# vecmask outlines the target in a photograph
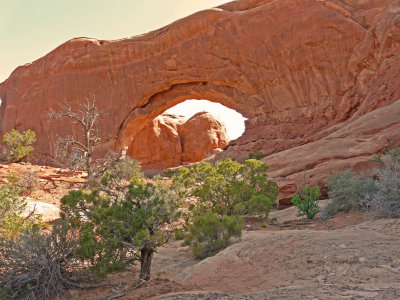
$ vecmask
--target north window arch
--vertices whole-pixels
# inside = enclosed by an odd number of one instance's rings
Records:
[[[125,148],[128,156],[139,161],[144,169],[162,169],[184,165],[200,161],[223,151],[230,141],[241,136],[245,129],[245,119],[240,113],[219,103],[203,100],[186,100],[166,110],[158,116],[151,120],[138,132],[133,136],[131,141]]]

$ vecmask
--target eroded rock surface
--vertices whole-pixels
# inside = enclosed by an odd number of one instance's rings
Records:
[[[215,118],[212,114],[205,112],[201,112],[196,114],[185,123],[178,127],[178,131],[181,141],[183,156],[182,160],[184,163],[197,162],[202,160],[211,154],[215,154],[221,152],[223,148],[227,146],[229,141],[228,135],[226,131],[225,125]]]
[[[310,295],[317,299],[397,299],[400,294],[400,261],[396,254],[398,246],[398,233],[400,222],[394,219],[365,221],[338,229],[322,230],[305,229],[266,231],[261,230],[246,232],[242,240],[217,254],[194,264],[189,264],[183,252],[179,259],[166,260],[163,255],[167,250],[161,249],[154,259],[154,267],[169,273],[171,269],[179,273],[172,279],[185,286],[190,286],[192,292],[178,293],[159,297],[155,299],[307,299]]]
[[[229,139],[224,124],[219,121],[211,114],[207,112],[199,112],[186,121],[184,117],[167,114],[161,115],[153,120],[135,136],[128,148],[127,154],[141,163],[141,167],[145,169],[163,169],[200,161],[204,159],[207,155],[221,152],[223,147],[227,146]]]
[[[240,0],[200,12],[144,35],[113,41],[79,38],[68,41],[39,60],[16,69],[6,81],[0,84],[1,112],[1,134],[13,128],[22,130],[30,128],[37,132],[36,161],[47,163],[52,161],[55,151],[56,136],[68,134],[74,129],[62,122],[51,123],[46,113],[65,101],[70,101],[94,94],[99,108],[104,114],[99,130],[115,138],[102,148],[99,154],[111,149],[120,150],[129,145],[135,137],[148,123],[167,109],[187,99],[206,99],[224,104],[248,118],[245,132],[242,137],[230,143],[220,157],[228,156],[241,160],[254,150],[262,150],[271,166],[272,178],[279,180],[283,203],[303,178],[304,169],[314,182],[321,182],[329,172],[349,166],[361,166],[373,154],[399,144],[399,136],[395,130],[400,118],[393,121],[388,128],[372,117],[387,118],[376,109],[388,107],[400,99],[400,4],[398,0]],[[354,126],[360,119],[368,130]]]

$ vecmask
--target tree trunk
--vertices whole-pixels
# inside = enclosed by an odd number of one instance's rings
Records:
[[[86,170],[88,174],[88,180],[91,179],[92,172],[91,171],[91,155],[88,151],[87,153],[86,162]]]
[[[147,281],[151,279],[150,275],[151,265],[152,258],[154,251],[152,248],[144,246],[141,250],[141,255],[140,259],[141,267],[140,274],[139,278],[143,280]]]

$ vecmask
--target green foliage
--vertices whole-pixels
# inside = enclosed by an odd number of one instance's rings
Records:
[[[12,172],[7,175],[7,179],[11,186],[18,186],[19,182],[20,184],[21,178],[18,174]]]
[[[390,159],[397,161],[397,163],[400,163],[400,147],[395,147],[395,148],[388,150],[385,154],[385,158],[389,160]]]
[[[174,234],[176,240],[183,240],[185,236],[184,232],[180,229],[175,229]]]
[[[400,147],[396,147],[392,149],[387,150],[383,156],[386,160],[388,159],[397,160],[398,163],[400,163]],[[385,165],[385,161],[382,158],[382,154],[376,154],[378,155],[374,155],[372,159],[370,159],[371,162],[375,162],[383,166]]]
[[[248,159],[255,159],[260,160],[266,156],[259,150],[257,150],[255,151],[250,153],[248,157]]]
[[[36,224],[40,225],[40,218],[38,217],[35,218],[31,216],[22,216],[25,210],[26,206],[26,201],[19,195],[24,191],[16,186],[4,185],[0,185],[0,237],[14,238],[16,237],[25,230],[31,227]]]
[[[31,145],[36,141],[36,136],[35,132],[29,129],[21,133],[17,130],[13,129],[10,132],[5,134],[3,138],[3,144],[7,147],[9,159],[12,162],[19,162],[24,160],[28,158],[30,154],[35,150]]]
[[[299,189],[294,197],[292,197],[291,201],[298,209],[298,216],[305,216],[309,219],[313,218],[319,210],[317,203],[319,196],[321,195],[319,186],[312,187],[307,185],[303,188]]]
[[[328,177],[328,196],[332,201],[325,208],[322,212],[323,217],[330,217],[341,211],[347,211],[353,209],[362,209],[363,205],[361,201],[361,197],[369,192],[373,192],[376,188],[375,181],[371,178],[362,178],[357,176],[354,172],[349,169],[333,174]]]
[[[332,201],[323,211],[323,216],[328,217],[333,215],[340,211],[346,211],[352,209],[364,209],[368,210],[374,215],[378,217],[400,217],[400,146],[390,150],[383,155],[375,155],[372,161],[379,163],[379,167],[374,170],[376,174],[375,178],[363,178],[358,176],[350,170],[331,175],[329,178],[328,186],[329,190],[328,194]]]
[[[159,182],[147,182],[139,176],[135,176],[128,181],[124,176],[130,176],[132,172],[126,169],[125,167],[118,167],[106,173],[101,180],[101,186],[91,191],[78,190],[72,191],[61,199],[62,217],[69,220],[72,227],[77,229],[79,234],[79,245],[76,252],[81,259],[88,260],[96,272],[101,276],[113,271],[122,269],[138,260],[142,261],[144,255],[151,256],[156,248],[166,242],[172,233],[168,229],[169,225],[180,216],[178,209],[181,201],[174,189]],[[147,279],[149,274],[145,274]]]
[[[265,224],[261,224],[261,228],[267,228],[267,225]]]
[[[78,261],[74,257],[74,250],[76,246],[76,242],[73,238],[74,234],[68,234],[68,228],[65,223],[56,223],[52,228],[51,233],[45,234],[36,227],[30,229],[24,232],[17,240],[13,240],[5,238],[0,239],[0,287],[6,299],[14,298],[19,299],[58,299],[63,293],[63,289],[75,287],[77,283],[73,281],[74,272],[81,267],[77,265]]]
[[[246,160],[243,165],[230,159],[225,159],[224,161],[218,162],[213,166],[208,162],[204,162],[197,164],[190,169],[180,168],[173,178],[173,183],[177,186],[184,186],[188,195],[199,197],[200,201],[197,205],[193,205],[189,208],[194,215],[201,215],[206,212],[211,211],[221,215],[254,214],[268,214],[274,201],[276,201],[278,194],[278,187],[276,183],[268,179],[266,172],[269,168],[265,163],[255,159]]]
[[[214,255],[228,246],[232,237],[241,237],[243,223],[243,219],[237,216],[227,216],[225,215],[221,218],[216,214],[212,212],[207,212],[200,216],[196,216],[193,221],[193,224],[189,226],[189,230],[190,234],[185,238],[185,244],[191,244],[193,247],[193,254],[198,258],[205,258]]]

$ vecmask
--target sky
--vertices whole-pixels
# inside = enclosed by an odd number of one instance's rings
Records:
[[[6,80],[15,68],[40,58],[68,40],[77,37],[91,37],[99,39],[119,39],[145,33],[159,28],[169,24],[176,20],[201,10],[217,6],[230,1],[227,0],[97,0],[0,0],[0,82]],[[203,104],[192,103],[191,106],[201,106],[200,110],[207,110]],[[186,107],[179,113],[186,115]],[[229,133],[233,136],[238,135]]]
[[[231,140],[235,139],[241,136],[245,129],[244,121],[245,119],[241,114],[218,103],[211,102],[207,100],[187,100],[169,109],[165,113],[181,115],[185,115],[186,118],[189,118],[195,114],[200,111],[207,111],[213,114],[216,118],[224,123],[228,134]]]

